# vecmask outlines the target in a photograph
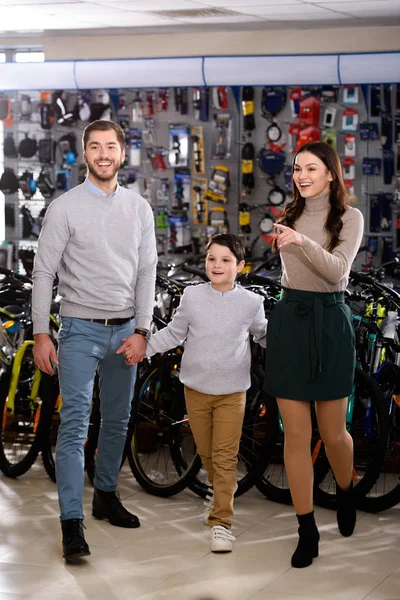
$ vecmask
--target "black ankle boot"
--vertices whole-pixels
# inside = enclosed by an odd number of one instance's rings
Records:
[[[296,515],[298,520],[299,526],[298,532],[299,534],[299,539],[297,547],[292,557],[291,562],[292,566],[296,568],[303,568],[312,564],[314,558],[318,557],[319,552],[318,543],[320,538],[314,517],[314,511],[304,515]]]
[[[122,505],[119,494],[115,491],[109,492],[105,492],[95,488],[94,493],[92,507],[92,515],[97,519],[103,519],[108,520],[110,524],[121,527],[130,528],[138,528],[140,524],[138,517],[130,513]]]
[[[349,488],[349,489],[345,491],[336,483],[337,518],[337,521],[339,530],[343,537],[350,537],[354,531],[356,520],[356,506],[353,488],[353,480]]]
[[[83,519],[69,519],[61,521],[62,535],[63,557],[68,561],[90,555],[89,547],[85,539],[83,529]]]

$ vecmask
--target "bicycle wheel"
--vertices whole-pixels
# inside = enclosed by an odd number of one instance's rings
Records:
[[[129,442],[128,455],[129,464],[138,483],[150,494],[162,497],[167,497],[177,494],[186,487],[188,478],[195,476],[200,468],[200,461],[196,454],[194,443],[187,417],[182,384],[178,380],[178,358],[173,352],[162,356],[161,363],[143,374],[137,381],[130,428],[128,435]],[[180,465],[181,473],[177,470],[176,465]]]
[[[361,498],[359,502],[359,508],[367,512],[375,513],[387,510],[400,502],[400,399],[398,395],[400,388],[400,369],[397,365],[386,362],[377,374],[377,381],[383,391],[388,409],[387,414],[388,426],[389,432],[387,438],[387,443],[385,457],[380,474],[374,485],[364,498]]]
[[[354,399],[354,407],[351,422],[347,424],[349,431],[353,438],[354,446],[354,491],[358,503],[371,490],[378,479],[385,456],[388,433],[385,400],[382,390],[374,379],[368,374],[356,368],[355,376]],[[314,465],[314,498],[316,503],[325,508],[336,509],[336,482],[325,453],[324,445],[322,443],[320,453]]]
[[[0,386],[0,414],[2,418],[0,425],[0,469],[7,477],[17,477],[26,473],[36,460],[41,448],[41,430],[40,424],[41,401],[39,394],[40,379],[41,375],[39,370],[35,367],[32,350],[32,345],[20,348],[21,353],[20,357],[16,354],[14,358],[13,367],[17,369],[15,361],[21,360],[18,378],[16,382],[15,393],[12,391],[13,379],[11,375],[12,367],[2,374]],[[14,397],[13,409],[10,405],[11,392]]]

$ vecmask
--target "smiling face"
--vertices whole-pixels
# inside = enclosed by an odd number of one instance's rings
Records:
[[[102,130],[92,130],[89,135],[83,157],[92,179],[93,183],[100,182],[111,182],[116,176],[125,157],[125,151],[120,147],[115,130],[100,131]]]
[[[211,282],[213,288],[221,292],[224,292],[233,289],[236,277],[236,275],[242,271],[245,261],[241,261],[238,263],[235,256],[228,247],[213,243],[210,247],[206,259],[206,273]]]
[[[329,193],[331,183],[333,178],[331,173],[321,159],[310,152],[299,152],[296,157],[293,172],[293,180],[300,194],[304,198],[312,198],[320,195],[324,193]]]

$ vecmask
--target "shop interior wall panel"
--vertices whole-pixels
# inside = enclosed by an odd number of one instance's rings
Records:
[[[303,55],[299,56],[252,56],[204,57],[204,73],[206,85],[266,85],[335,84],[339,83],[337,64],[337,55],[329,55],[309,56]]]
[[[70,61],[52,61],[40,63],[8,63],[0,64],[0,91],[19,90],[38,90],[49,89],[53,90],[62,89],[76,89],[76,85],[74,77],[74,63]]]
[[[361,83],[365,84],[374,83],[394,83],[400,81],[400,52],[394,53],[349,54],[340,56],[339,68],[341,83],[346,84],[352,84]]]
[[[94,61],[76,61],[75,66],[75,73],[77,85],[80,89],[121,88],[172,87],[203,85],[202,66],[202,57],[188,58],[120,60]]]

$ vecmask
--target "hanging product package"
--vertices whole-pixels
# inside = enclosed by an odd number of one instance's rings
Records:
[[[171,124],[169,127],[169,163],[171,167],[187,167],[189,163],[189,128],[185,125],[177,125]]]
[[[212,156],[213,160],[229,160],[232,156],[232,136],[233,118],[231,113],[227,111],[214,114],[213,119],[213,125],[211,137],[212,149]]]

